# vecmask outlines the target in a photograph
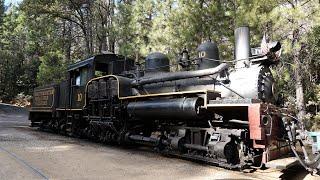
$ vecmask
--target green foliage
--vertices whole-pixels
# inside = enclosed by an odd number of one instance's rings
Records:
[[[2,26],[4,15],[5,9],[5,5],[4,4],[5,0],[0,0],[0,23]]]
[[[28,92],[29,90],[26,86],[30,86],[30,84],[25,84],[28,80],[32,81],[29,76],[26,75],[24,70],[27,64],[23,50],[25,46],[26,36],[26,31],[23,26],[24,14],[19,12],[19,11],[16,7],[12,7],[7,13],[3,15],[3,20],[1,28],[0,41],[0,46],[2,47],[0,51],[1,58],[0,65],[0,97],[3,101],[7,101],[13,98],[17,93],[22,92]]]
[[[56,83],[61,82],[64,78],[65,80],[65,74],[60,72],[64,72],[66,71],[66,67],[63,61],[63,55],[61,52],[57,51],[54,51],[56,52],[49,52],[40,58],[41,64],[39,67],[39,72],[37,76],[37,81],[39,84],[40,85],[44,85],[52,83]]]
[[[128,56],[134,51],[134,47],[132,43],[133,41],[134,36],[132,32],[133,32],[133,28],[129,25],[132,20],[132,5],[129,3],[119,3],[117,7],[118,11],[118,15],[115,18],[115,29],[117,29],[116,34],[116,38],[119,45],[119,53]]]

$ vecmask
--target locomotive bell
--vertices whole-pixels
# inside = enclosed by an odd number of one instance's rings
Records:
[[[199,65],[198,69],[206,69],[215,67],[219,65],[221,63],[217,60],[219,60],[219,51],[217,46],[214,42],[206,41],[198,46],[197,50],[199,59]]]
[[[145,63],[145,68],[146,72],[169,72],[170,70],[169,62],[169,58],[164,54],[159,52],[152,52],[154,53],[150,53],[146,58]]]

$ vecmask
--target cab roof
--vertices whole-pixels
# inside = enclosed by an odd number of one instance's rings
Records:
[[[95,62],[96,63],[103,64],[107,64],[111,62],[112,61],[114,61],[125,58],[123,57],[125,56],[115,54],[111,52],[107,52],[107,53],[95,55],[86,59],[79,61],[71,65],[69,65],[67,71],[72,71],[76,69],[78,69],[82,67],[89,66],[93,66]]]

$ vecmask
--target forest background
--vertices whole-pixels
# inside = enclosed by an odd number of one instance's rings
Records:
[[[0,102],[16,102],[20,99],[30,99],[34,87],[63,80],[67,66],[77,61],[102,52],[110,51],[141,60],[150,52],[159,51],[167,54],[174,63],[178,54],[186,47],[190,52],[195,52],[196,47],[202,42],[208,40],[216,42],[219,47],[221,59],[229,60],[233,59],[234,45],[234,29],[239,26],[246,25],[250,27],[252,47],[259,46],[263,35],[266,34],[267,40],[276,40],[281,42],[283,46],[281,62],[272,71],[277,83],[278,89],[285,101],[287,107],[296,109],[299,117],[306,119],[310,129],[318,129],[320,125],[320,84],[320,0],[314,0],[23,0],[18,3],[10,3],[0,0]]]

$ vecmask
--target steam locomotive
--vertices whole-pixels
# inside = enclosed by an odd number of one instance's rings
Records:
[[[300,158],[294,147],[302,138],[299,121],[293,117],[291,112],[278,106],[275,88],[270,66],[278,62],[281,45],[277,43],[270,44],[265,51],[257,49],[255,53],[250,47],[249,27],[240,27],[235,30],[235,60],[231,62],[220,60],[218,46],[212,42],[205,42],[197,48],[198,57],[191,59],[186,49],[181,53],[177,61],[181,70],[176,72],[170,72],[170,65],[168,57],[164,54],[158,52],[149,54],[145,60],[144,69],[136,64],[134,60],[120,55],[109,53],[97,55],[69,66],[67,80],[58,84],[35,88],[33,101],[29,116],[32,126],[59,133],[88,138],[102,142],[129,145],[140,144],[154,147],[159,152],[193,160],[201,161],[231,169],[243,169],[249,167],[261,167],[293,151],[297,158],[308,170],[312,171],[316,170],[307,159]],[[228,65],[234,63],[234,68]]]

